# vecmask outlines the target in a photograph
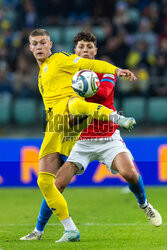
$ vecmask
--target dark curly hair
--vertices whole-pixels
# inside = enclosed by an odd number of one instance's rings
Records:
[[[79,41],[83,41],[81,40],[88,42],[93,42],[96,47],[97,42],[96,38],[94,34],[90,32],[86,32],[82,31],[78,33],[77,33],[73,40],[74,44],[77,45]]]

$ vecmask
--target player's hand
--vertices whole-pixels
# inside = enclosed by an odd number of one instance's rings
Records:
[[[117,124],[130,132],[133,128],[136,123],[135,119],[133,117],[129,117],[119,116],[119,118]]]
[[[130,70],[126,69],[121,69],[117,68],[115,71],[116,75],[120,77],[130,77],[130,81],[133,81],[137,79],[137,78]]]

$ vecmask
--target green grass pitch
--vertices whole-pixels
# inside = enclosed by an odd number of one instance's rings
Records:
[[[40,206],[42,199],[42,195],[38,189],[0,189],[0,249],[5,250],[29,250],[33,249],[37,250],[54,249],[77,249],[79,250],[100,249],[141,250],[167,250],[167,204],[166,200],[167,194],[167,188],[147,188],[147,197],[151,204],[158,209],[162,216],[163,221],[163,225],[157,228],[150,225],[145,216],[137,204],[134,196],[130,193],[123,193],[121,188],[69,188],[63,193],[68,203],[70,212],[81,234],[81,242],[71,243],[62,243],[56,244],[55,241],[61,237],[63,232],[63,228],[56,217],[53,215],[45,229],[45,233],[41,241],[19,241],[20,237],[25,235],[34,229]]]

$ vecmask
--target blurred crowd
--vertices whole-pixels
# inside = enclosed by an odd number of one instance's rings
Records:
[[[32,29],[39,27],[47,28],[53,31],[59,31],[56,36],[61,36],[67,29],[96,31],[98,40],[98,54],[97,58],[111,62],[118,66],[131,69],[136,73],[138,80],[132,84],[127,82],[123,79],[119,80],[116,94],[120,97],[131,96],[167,96],[167,72],[166,68],[167,54],[167,0],[128,0],[124,1],[104,0],[90,0],[49,0],[45,1],[31,0],[0,0],[0,96],[5,95],[10,95],[14,98],[41,98],[38,91],[37,80],[38,68],[28,48],[28,35]],[[60,38],[55,36],[55,40],[60,42],[54,46],[56,47],[68,50],[73,48],[72,36],[67,42]]]

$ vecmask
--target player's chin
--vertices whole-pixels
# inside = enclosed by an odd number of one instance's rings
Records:
[[[46,59],[47,58],[43,55],[45,54],[37,54],[36,57],[37,60],[41,60],[42,61]]]

